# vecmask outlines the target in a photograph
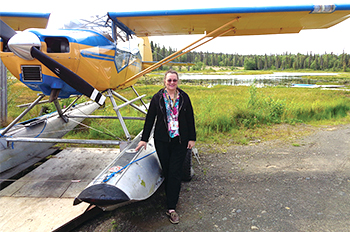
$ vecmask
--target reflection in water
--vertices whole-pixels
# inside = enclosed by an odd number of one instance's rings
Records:
[[[281,85],[288,86],[292,84],[314,84],[318,81],[310,78],[301,78],[306,76],[310,77],[315,76],[334,76],[339,73],[272,73],[274,74],[254,75],[228,75],[230,74],[222,75],[216,75],[194,74],[180,74],[180,78],[182,83],[188,83],[200,85],[244,85],[248,86],[255,82],[257,85],[266,86],[272,86]]]

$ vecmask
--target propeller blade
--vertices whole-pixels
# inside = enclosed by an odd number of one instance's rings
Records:
[[[7,42],[10,38],[16,34],[17,34],[15,30],[14,30],[3,21],[0,18],[0,37]]]
[[[35,47],[31,47],[31,55],[37,59],[65,82],[73,88],[96,102],[101,105],[105,102],[106,97],[97,90],[87,82],[76,74],[64,66],[48,56]]]

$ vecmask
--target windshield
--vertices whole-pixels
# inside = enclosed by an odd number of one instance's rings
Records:
[[[72,19],[65,23],[63,27],[65,29],[87,29],[97,31],[103,33],[107,33],[105,32],[111,33],[111,22],[109,22],[107,14],[102,16],[100,15],[95,15],[93,16],[87,16],[83,18],[76,19]]]
[[[112,23],[111,19],[110,21],[107,15],[95,15],[93,16],[89,16],[83,17],[79,19],[72,19],[65,23],[64,24],[63,29],[82,29],[93,30],[102,34],[106,37],[113,42],[119,43],[123,43],[129,40],[130,38],[125,32],[118,28],[116,28],[116,34],[117,35],[113,36]]]

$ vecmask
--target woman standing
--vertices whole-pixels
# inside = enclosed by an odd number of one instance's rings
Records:
[[[142,137],[136,149],[145,148],[155,121],[156,121],[154,134],[155,148],[161,164],[164,178],[165,178],[165,188],[167,200],[167,209],[166,213],[172,223],[179,223],[179,217],[175,210],[179,197],[181,186],[182,167],[188,149],[192,149],[195,144],[196,138],[194,115],[192,105],[189,96],[182,90],[177,87],[179,79],[177,72],[170,70],[165,73],[164,82],[165,87],[156,93],[152,98],[146,118],[143,131]]]

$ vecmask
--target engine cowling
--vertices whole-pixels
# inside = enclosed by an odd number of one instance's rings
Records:
[[[40,40],[34,33],[26,31],[24,32],[20,32],[15,35],[9,40],[8,45],[11,51],[19,57],[26,60],[33,60],[34,58],[31,54],[31,48],[36,46],[39,50],[41,46],[41,44]]]

